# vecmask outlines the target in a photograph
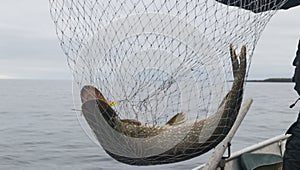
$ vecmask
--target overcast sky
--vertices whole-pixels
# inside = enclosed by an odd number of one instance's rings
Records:
[[[71,76],[67,66],[66,59],[59,45],[55,32],[55,28],[50,16],[48,0],[1,0],[0,7],[0,78],[47,78],[45,79],[54,78],[70,78]]]
[[[39,79],[71,79],[71,74],[67,66],[66,59],[59,45],[55,32],[54,25],[50,17],[48,0],[1,0],[0,7],[0,78],[17,78],[26,79],[30,78]],[[293,67],[290,65],[295,55],[297,43],[300,36],[300,6],[286,11],[280,11],[271,19],[263,33],[256,48],[253,58],[250,70],[250,79],[261,79],[269,77],[291,77],[293,73]]]

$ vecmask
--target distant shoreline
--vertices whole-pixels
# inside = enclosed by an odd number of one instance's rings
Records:
[[[287,83],[291,83],[292,81],[292,79],[290,78],[266,78],[268,79],[258,80],[247,80],[247,82],[278,82]]]
[[[288,83],[292,83],[292,79],[290,78],[269,78],[261,80],[254,79],[246,80],[246,82],[277,82]],[[17,80],[17,81],[21,80],[21,81],[23,80],[28,81],[32,80],[39,81],[37,80],[48,81],[73,81],[70,79],[17,79],[19,78],[15,79],[1,79],[0,77],[0,81],[5,80]],[[233,80],[229,80],[229,82],[233,82]]]

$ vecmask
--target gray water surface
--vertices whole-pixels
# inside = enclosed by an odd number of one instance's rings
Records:
[[[144,167],[130,166],[116,161],[106,154],[101,147],[92,142],[82,129],[77,119],[76,114],[73,110],[72,93],[72,85],[71,81],[57,80],[0,80],[0,94],[1,98],[0,105],[0,169],[131,169],[191,169],[205,162],[210,154],[207,154],[190,160],[174,164]],[[300,104],[291,110],[288,106],[296,100],[298,95],[294,92],[292,83],[247,83],[245,98],[252,97],[254,101],[251,108],[233,140],[232,147],[233,152],[271,137],[284,133],[289,126],[297,117]]]

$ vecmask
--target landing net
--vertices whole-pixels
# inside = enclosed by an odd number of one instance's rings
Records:
[[[84,109],[77,114],[81,124],[91,139],[102,146],[105,151],[116,159],[127,164],[142,165],[162,164],[176,162],[192,158],[206,152],[222,140],[232,125],[232,120],[226,121],[231,123],[220,124],[221,119],[233,119],[229,116],[215,116],[227,109],[222,106],[222,102],[230,90],[234,78],[229,47],[231,43],[238,54],[244,44],[246,47],[248,69],[255,46],[265,26],[276,11],[285,1],[266,0],[262,1],[255,0],[244,3],[240,1],[188,0],[49,0],[51,13],[62,48],[67,57],[68,64],[73,76],[74,107]],[[80,91],[86,84],[97,88],[109,102],[115,102],[108,108],[104,103],[100,104],[96,102],[84,106],[81,100]],[[118,120],[130,119],[143,124],[139,125],[125,124],[116,129],[116,123],[112,124],[103,116],[103,112],[116,113]],[[166,124],[170,119],[178,113],[184,113],[183,120],[175,121],[174,125]],[[201,128],[193,132],[199,133],[193,139],[191,131],[195,128],[197,120],[208,119],[201,124]],[[153,134],[147,133],[141,134],[140,126],[155,129]],[[121,129],[131,128],[130,134]],[[161,131],[156,128],[167,129]],[[236,101],[242,100],[239,96]],[[97,107],[107,108],[102,110]],[[236,4],[231,6],[226,4]]]

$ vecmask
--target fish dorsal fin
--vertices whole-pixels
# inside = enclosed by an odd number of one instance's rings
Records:
[[[185,123],[186,119],[184,118],[186,118],[185,113],[181,112],[179,113],[178,113],[169,120],[166,124],[166,125],[170,125],[170,126],[174,125],[178,125],[184,123]]]

